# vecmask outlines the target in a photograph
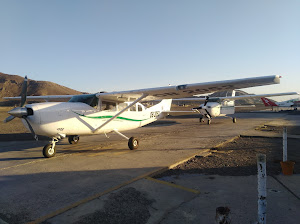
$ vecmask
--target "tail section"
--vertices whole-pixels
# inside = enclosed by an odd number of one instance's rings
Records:
[[[235,101],[233,100],[234,101],[229,101],[228,104],[228,106],[235,106]],[[235,90],[232,90],[232,97],[234,97],[236,92]]]
[[[232,96],[235,96],[236,91],[234,90],[232,90]]]
[[[225,100],[227,101],[222,101],[222,106],[235,106],[235,101],[233,100]],[[233,91],[227,95],[227,94],[225,95],[229,97],[230,96],[234,97],[236,92],[235,90],[231,90]]]
[[[261,98],[261,99],[265,106],[278,106],[275,102],[267,98],[263,98],[265,97]]]
[[[165,112],[170,111],[171,106],[172,102],[172,99],[163,99],[161,102],[149,108],[149,110],[154,111]]]

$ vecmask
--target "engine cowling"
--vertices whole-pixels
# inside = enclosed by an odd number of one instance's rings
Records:
[[[209,115],[211,117],[216,117],[220,115],[220,107],[222,106],[218,103],[214,102],[208,102],[204,107],[204,104],[201,104],[198,110],[199,110],[199,112],[203,115]]]

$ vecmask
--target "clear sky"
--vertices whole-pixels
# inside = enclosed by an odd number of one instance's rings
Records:
[[[257,87],[247,91],[253,93],[295,91],[300,92],[300,1],[296,0],[183,0],[95,0],[0,0],[0,72],[22,76],[27,75],[30,79],[51,81],[81,91],[93,92],[134,89],[192,83],[271,75],[282,75],[281,84],[268,87]]]

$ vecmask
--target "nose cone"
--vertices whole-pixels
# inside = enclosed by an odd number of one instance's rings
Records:
[[[26,108],[21,107],[17,107],[13,109],[8,112],[8,114],[9,114],[16,117],[23,118],[21,117],[26,116],[28,115],[27,110]]]

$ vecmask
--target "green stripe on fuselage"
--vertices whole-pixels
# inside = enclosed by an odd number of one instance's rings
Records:
[[[73,112],[78,115],[86,118],[99,119],[108,119],[113,117],[112,115],[100,116],[86,116],[82,114],[80,114],[76,112],[72,111]],[[146,120],[148,119],[143,119],[141,120],[128,118],[122,117],[116,117],[116,119],[131,121],[141,122],[142,121]]]

